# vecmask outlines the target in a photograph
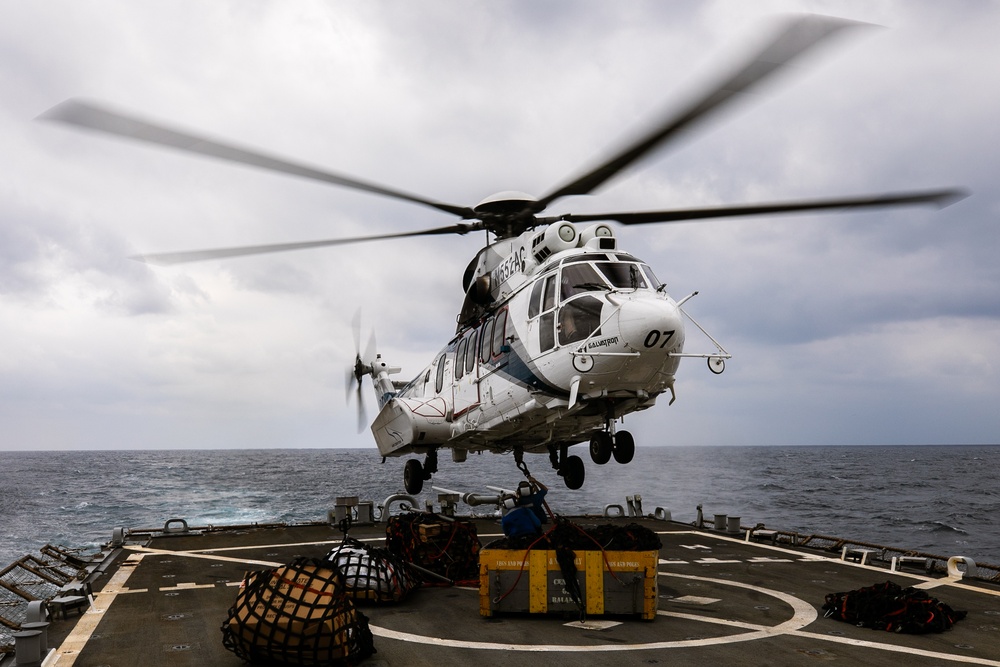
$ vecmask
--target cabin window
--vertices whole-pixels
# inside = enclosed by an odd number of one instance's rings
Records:
[[[561,272],[561,280],[560,297],[562,302],[581,292],[608,290],[608,285],[592,264],[577,264],[563,265]]]
[[[599,327],[601,322],[602,301],[592,296],[582,296],[564,304],[560,309],[559,316],[559,345],[566,345],[586,339],[592,335],[600,335]]]
[[[507,318],[507,311],[505,310],[498,313],[494,325],[492,343],[493,356],[500,356],[505,337],[505,329]]]
[[[465,360],[469,339],[466,337],[461,340],[457,348],[455,355],[455,362],[454,367],[456,380],[461,379],[465,372],[465,368],[466,360]]]
[[[480,360],[482,363],[486,363],[490,361],[491,355],[491,344],[493,323],[493,319],[491,318],[484,323],[480,333],[480,346],[479,344]]]
[[[435,392],[439,394],[441,393],[444,385],[446,355],[442,355],[438,358],[435,385]]]
[[[544,284],[544,280],[537,280],[533,285],[530,297],[528,311],[528,317],[531,318],[537,317],[540,311],[542,289]]]
[[[476,356],[476,332],[474,329],[472,333],[467,339],[468,345],[464,361],[467,373],[471,373],[475,370]]]

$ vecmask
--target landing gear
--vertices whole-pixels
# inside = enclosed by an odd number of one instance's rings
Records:
[[[623,464],[629,463],[634,458],[635,446],[634,439],[630,432],[624,430],[616,432],[613,437],[609,431],[596,431],[592,434],[590,442],[590,454],[593,461],[600,465],[606,464],[613,456],[616,462]]]
[[[624,464],[631,462],[634,456],[635,448],[634,438],[630,432],[625,430],[616,432],[614,439],[613,456],[617,463]]]
[[[611,435],[606,431],[595,431],[592,436],[590,442],[590,454],[594,463],[601,465],[605,464],[611,459],[613,451],[613,443]]]
[[[575,490],[582,487],[585,479],[586,472],[583,461],[580,457],[574,455],[568,456],[568,447],[564,445],[557,450],[553,445],[549,447],[550,460],[558,475],[562,476],[566,485],[569,489]]]
[[[411,459],[406,462],[404,469],[404,487],[407,493],[414,495],[418,494],[422,491],[423,481],[431,479],[433,473],[437,472],[437,454],[436,450],[431,450],[426,456],[423,465],[418,459]]]
[[[406,492],[413,495],[419,494],[422,489],[424,478],[424,474],[423,467],[420,461],[416,459],[411,459],[406,462],[404,469],[404,485]]]
[[[566,486],[570,489],[575,490],[582,487],[585,479],[585,469],[583,461],[579,456],[568,456],[564,461],[559,474],[563,475]]]

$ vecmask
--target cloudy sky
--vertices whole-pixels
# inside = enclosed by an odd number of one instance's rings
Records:
[[[711,375],[700,359],[681,365],[675,402],[626,419],[641,444],[866,444],[995,443],[1000,441],[1000,122],[1000,4],[985,2],[559,2],[534,0],[477,2],[269,2],[230,0],[127,3],[40,0],[2,3],[0,26],[0,259],[0,449],[375,447],[369,433],[356,434],[354,409],[345,402],[344,374],[354,355],[350,321],[359,306],[385,357],[415,376],[453,332],[463,270],[485,235],[410,240],[157,268],[128,259],[138,253],[397,232],[454,223],[448,216],[419,206],[87,133],[33,118],[69,97],[86,97],[138,115],[442,201],[471,206],[495,191],[519,190],[541,195],[586,170],[656,119],[682,104],[768,33],[773,15],[803,10],[875,23],[813,55],[735,109],[622,174],[591,196],[560,200],[549,213],[652,209],[962,186],[973,196],[942,210],[916,208],[619,228],[620,245],[649,261],[675,298],[700,291],[686,309],[735,356],[722,376]],[[711,342],[691,330],[687,351],[711,351]]]

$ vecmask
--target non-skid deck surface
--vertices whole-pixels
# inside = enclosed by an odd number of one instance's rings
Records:
[[[451,665],[572,664],[576,666],[619,664],[721,665],[788,665],[825,664],[935,666],[951,664],[1000,666],[1000,589],[859,565],[823,555],[760,544],[662,521],[640,520],[661,536],[658,617],[653,621],[613,618],[576,619],[557,616],[498,615],[488,619],[480,616],[478,588],[420,588],[398,606],[361,607],[369,617],[377,651],[364,665]],[[245,664],[223,648],[221,628],[245,571],[283,564],[298,556],[321,557],[340,541],[341,534],[329,526],[294,527],[214,532],[193,536],[155,538],[147,546],[127,545],[105,578],[95,585],[96,605],[81,617],[55,622],[54,636],[64,635],[68,625],[77,623],[56,653],[58,667],[193,665],[233,666]],[[851,590],[890,580],[905,586],[924,585],[934,597],[969,615],[946,633],[928,635],[900,635],[860,628],[824,617],[821,608],[827,593]],[[496,520],[477,520],[483,544],[500,535]],[[383,526],[354,527],[352,537],[382,541]],[[625,520],[579,519],[579,523],[606,523]]]

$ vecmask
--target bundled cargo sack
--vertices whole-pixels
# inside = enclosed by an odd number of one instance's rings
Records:
[[[824,607],[826,617],[855,624],[859,627],[865,627],[892,632],[915,634],[942,632],[951,628],[955,622],[966,617],[967,612],[953,610],[950,606],[931,597],[926,591],[910,587],[905,589],[890,581],[847,592],[833,593],[826,595]]]
[[[222,629],[224,646],[245,661],[255,664],[301,666],[342,665],[358,663],[375,652],[368,620],[355,606],[345,590],[341,574],[327,563],[313,559],[299,558],[284,566],[268,570],[247,573],[244,583]]]
[[[367,545],[355,539],[347,537],[341,545],[326,555],[324,559],[342,574],[346,593],[356,601],[369,601],[377,603],[394,603],[402,601],[419,583],[406,562],[390,553],[387,549]]]
[[[472,522],[428,513],[411,512],[392,517],[388,521],[386,531],[386,546],[390,553],[408,562],[454,582],[477,585],[479,577],[479,553],[481,546],[476,527]],[[422,577],[426,581],[437,581]]]

